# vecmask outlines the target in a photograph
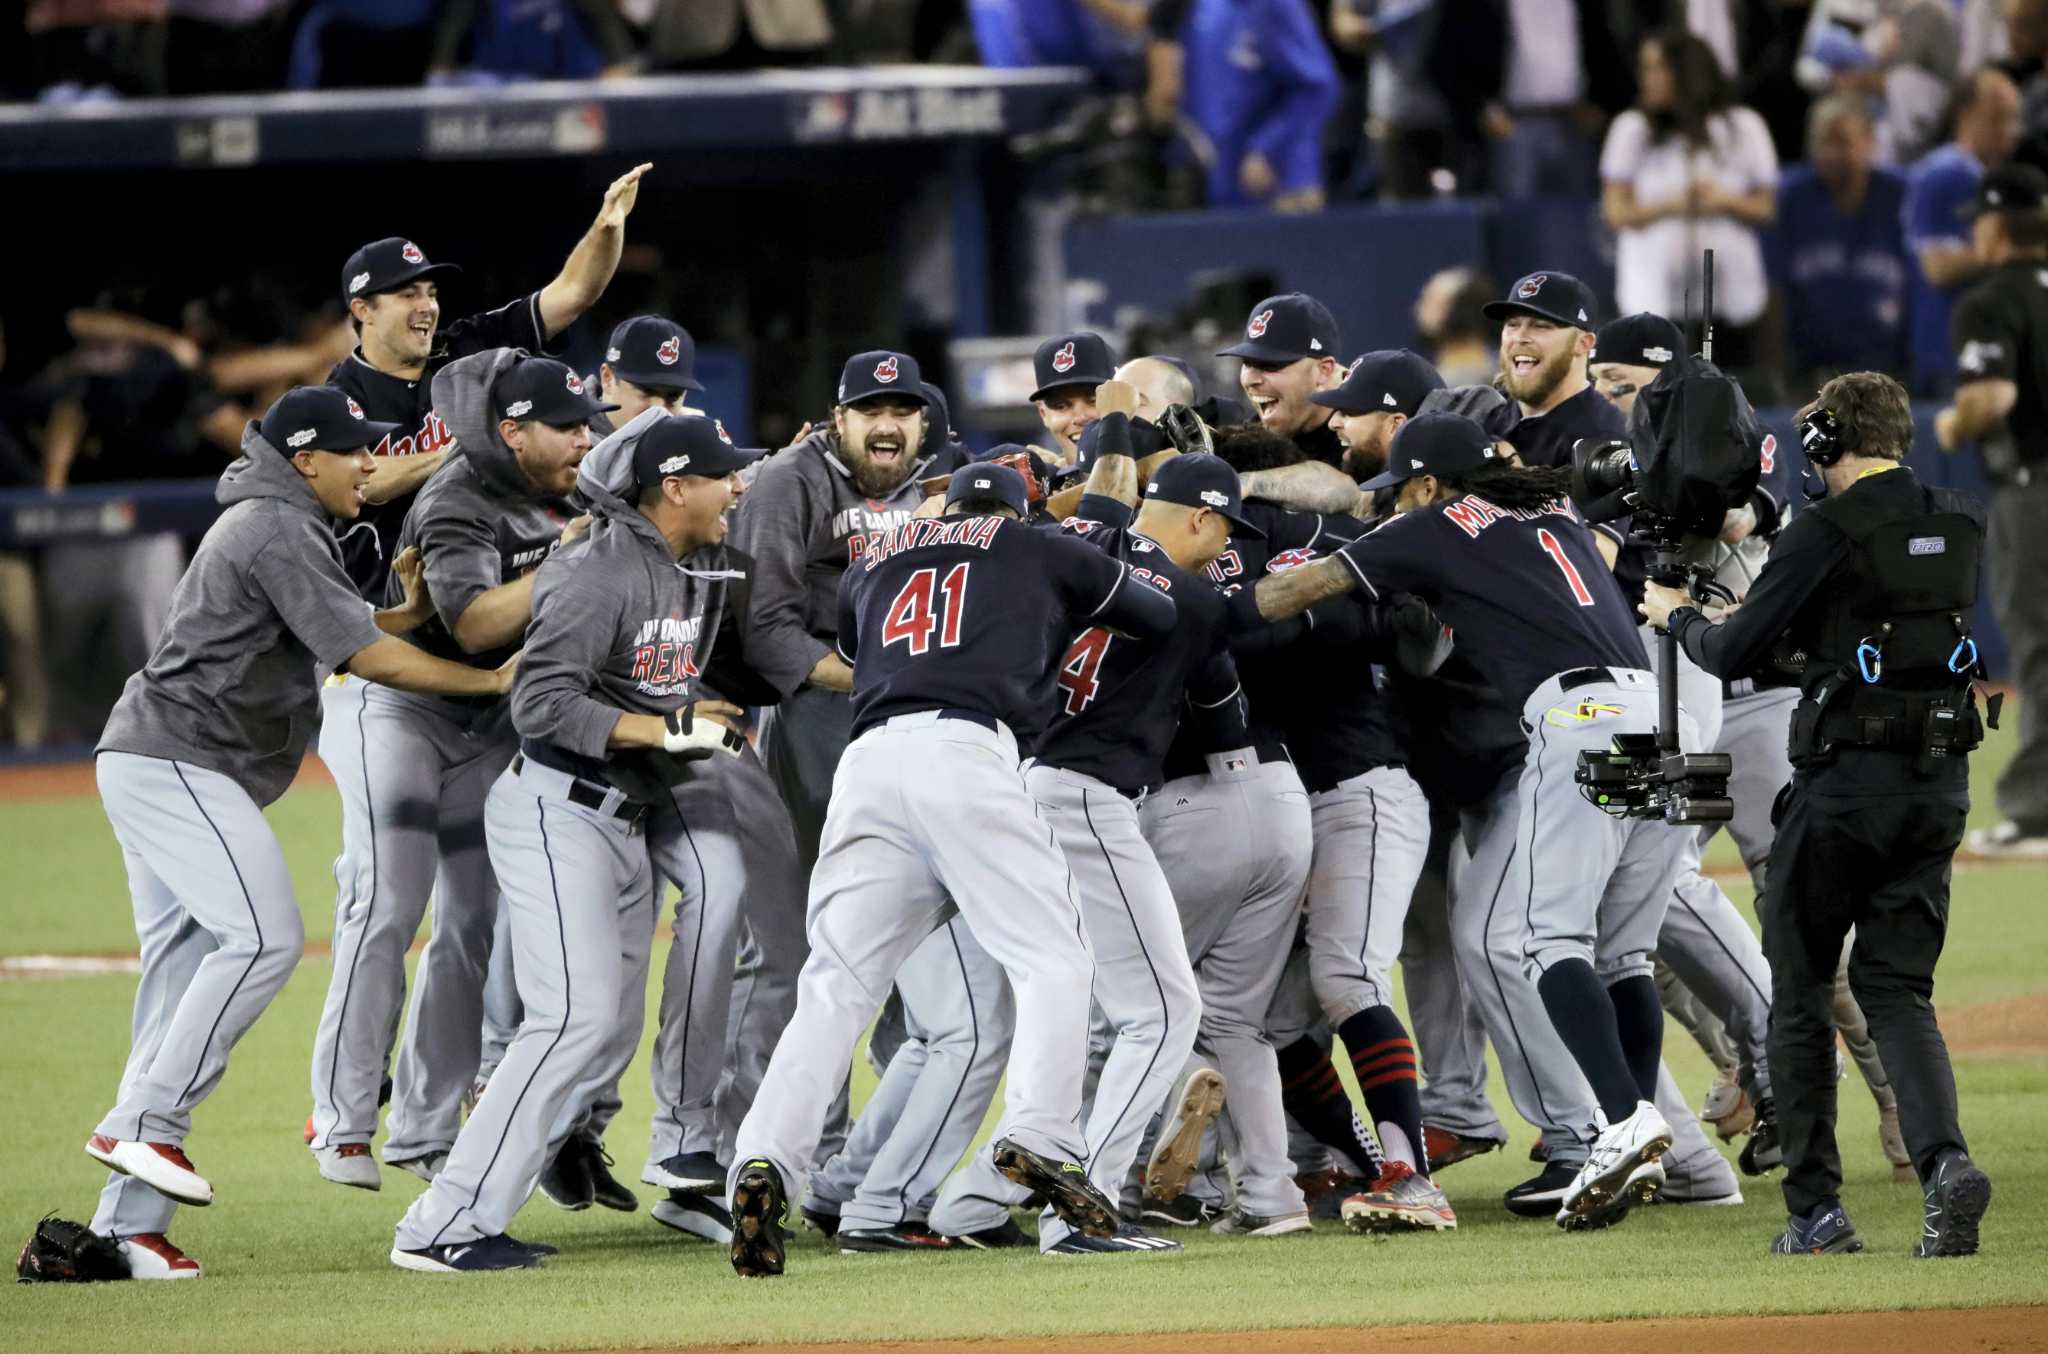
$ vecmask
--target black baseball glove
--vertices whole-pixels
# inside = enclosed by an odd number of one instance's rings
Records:
[[[85,1282],[130,1279],[130,1267],[115,1241],[78,1224],[52,1216],[43,1217],[17,1259],[18,1282]]]

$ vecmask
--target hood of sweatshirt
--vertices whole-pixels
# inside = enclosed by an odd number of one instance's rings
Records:
[[[530,355],[520,349],[498,348],[459,359],[437,370],[432,381],[432,406],[455,438],[457,452],[468,460],[480,478],[493,490],[508,495],[530,496],[534,491],[511,448],[497,435],[498,420],[491,407],[491,388],[500,375]]]

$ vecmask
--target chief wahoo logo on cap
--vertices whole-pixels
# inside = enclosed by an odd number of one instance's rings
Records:
[[[891,383],[897,380],[899,376],[898,361],[893,355],[878,363],[874,371],[875,380],[885,383]]]
[[[347,409],[352,418],[360,420],[365,419],[365,413],[359,404],[351,397],[346,397]]]
[[[1518,298],[1527,299],[1536,296],[1547,279],[1545,274],[1535,274],[1523,280],[1517,287],[1516,294]]]
[[[1274,310],[1267,309],[1252,318],[1247,326],[1247,336],[1251,338],[1258,338],[1263,336],[1274,316]]]
[[[679,361],[681,353],[679,336],[672,335],[659,346],[656,352],[657,361],[666,366],[672,366]]]
[[[1064,373],[1072,369],[1076,362],[1074,343],[1070,340],[1055,353],[1051,360],[1051,366],[1057,373]]]
[[[566,386],[571,393],[578,395],[584,394],[583,382],[572,370],[566,376]]]
[[[728,445],[734,445],[731,437],[723,425],[721,420],[714,418],[714,425],[717,435],[721,441]]]
[[[402,257],[407,263],[420,264],[425,262],[423,252],[413,243],[408,241],[403,246],[401,252]]]

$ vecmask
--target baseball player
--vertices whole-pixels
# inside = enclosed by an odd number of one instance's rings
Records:
[[[1512,441],[1525,466],[1568,466],[1573,445],[1582,438],[1626,438],[1628,425],[1621,412],[1594,387],[1587,374],[1587,359],[1592,352],[1598,323],[1597,303],[1590,288],[1570,274],[1546,270],[1528,274],[1510,287],[1507,297],[1487,304],[1482,312],[1486,319],[1500,323],[1500,372],[1503,389],[1518,405],[1521,416]]]
[[[1265,298],[1251,309],[1241,340],[1216,354],[1241,358],[1239,383],[1263,427],[1295,442],[1310,460],[1334,467],[1341,463],[1343,450],[1330,426],[1330,408],[1310,402],[1309,395],[1334,386],[1340,378],[1340,333],[1334,317],[1322,303],[1302,293],[1289,293]]]
[[[1662,1183],[1658,1160],[1672,1144],[1672,1129],[1654,1103],[1662,1018],[1648,960],[1680,847],[1662,825],[1612,820],[1568,789],[1579,749],[1607,746],[1615,732],[1648,732],[1655,723],[1654,681],[1644,669],[1642,643],[1588,530],[1564,496],[1564,475],[1502,467],[1484,430],[1457,415],[1430,414],[1411,421],[1394,440],[1394,467],[1369,489],[1399,486],[1400,517],[1337,552],[1338,558],[1273,576],[1259,585],[1260,609],[1273,618],[1356,583],[1374,594],[1397,586],[1433,602],[1495,687],[1521,704],[1531,738],[1504,895],[1523,900],[1521,915],[1494,929],[1494,945],[1512,944],[1559,1037],[1592,1087],[1605,1118],[1585,1163],[1559,1202],[1559,1226],[1613,1221],[1612,1210],[1649,1198]]]
[[[722,541],[739,469],[754,457],[731,446],[713,419],[679,417],[656,420],[634,447],[634,501],[598,491],[588,543],[544,565],[536,585],[524,680],[512,693],[521,750],[492,789],[485,819],[490,850],[510,911],[524,1021],[432,1184],[400,1219],[390,1258],[400,1268],[429,1272],[464,1272],[533,1267],[541,1254],[504,1234],[558,1145],[564,1113],[611,1081],[637,1044],[642,991],[629,975],[646,960],[655,904],[644,819],[677,776],[677,759],[731,752],[742,740],[724,723],[740,713],[729,703],[691,699],[723,607],[723,571],[698,569],[699,554]]]
[[[1198,389],[1191,370],[1182,361],[1155,356],[1144,356],[1127,361],[1115,371],[1114,379],[1131,387],[1135,391],[1137,404],[1132,417],[1137,421],[1155,423],[1168,408],[1175,406],[1193,407],[1198,399]]]
[[[1174,602],[1087,545],[1023,526],[1028,503],[1024,481],[1006,467],[972,465],[955,472],[944,517],[910,522],[867,547],[837,599],[837,658],[855,671],[852,740],[839,764],[809,908],[811,954],[801,979],[798,1005],[740,1133],[731,1189],[733,1268],[743,1276],[779,1274],[783,1267],[782,1218],[799,1195],[831,1094],[895,971],[954,905],[1008,976],[1016,999],[1017,1034],[1008,1062],[1007,1121],[992,1148],[994,1164],[1013,1182],[1044,1191],[1058,1216],[1089,1235],[1113,1235],[1116,1210],[1079,1167],[1078,1117],[1091,956],[1060,854],[1024,789],[1015,747],[1048,717],[1068,637],[1094,623],[1144,638],[1164,635],[1176,621]],[[972,831],[961,832],[957,814],[963,802],[978,809]]]
[[[220,1083],[230,1051],[282,988],[303,953],[303,929],[283,851],[260,811],[284,792],[299,768],[316,712],[316,666],[330,666],[402,690],[481,698],[505,691],[514,663],[486,669],[447,661],[394,638],[425,618],[418,598],[375,614],[349,583],[331,527],[358,514],[372,470],[367,451],[394,428],[366,419],[359,403],[330,386],[290,390],[244,433],[242,454],[223,475],[215,494],[226,509],[202,540],[172,600],[170,619],[147,666],[130,678],[95,750],[97,786],[126,863],[142,958],[129,1055],[116,1103],[93,1131],[84,1150],[112,1170],[91,1227],[118,1242],[135,1278],[198,1278],[201,1268],[166,1238],[177,1204],[209,1205],[215,1192],[184,1151],[194,1109]]]
[[[385,690],[355,674],[333,678],[320,745],[345,805],[333,970],[312,1053],[313,1150],[322,1178],[367,1190],[381,1187],[371,1150],[387,1042],[405,993],[405,957],[434,893],[432,937],[420,963],[393,1080],[393,1109],[383,1159],[429,1179],[456,1136],[461,1101],[479,1069],[483,985],[497,912],[498,890],[482,840],[485,795],[517,748],[502,703],[445,700]],[[437,416],[463,446],[421,489],[398,540],[421,548],[438,616],[411,638],[430,653],[490,667],[516,647],[529,621],[534,573],[550,551],[582,529],[569,495],[590,438],[585,423],[599,406],[570,368],[556,361],[500,348],[450,363],[435,374]]]
[[[1099,417],[1096,388],[1112,378],[1117,363],[1104,340],[1094,333],[1080,332],[1049,337],[1034,352],[1034,373],[1038,384],[1030,397],[1062,465],[1071,465],[1077,460],[1079,436]]]
[[[397,237],[372,242],[352,254],[341,273],[341,299],[359,333],[359,348],[330,372],[328,380],[356,399],[370,418],[398,424],[391,438],[372,449],[378,459],[360,525],[347,536],[344,552],[351,576],[366,597],[381,597],[399,530],[413,496],[449,452],[454,435],[432,406],[431,377],[440,366],[458,357],[506,346],[539,352],[598,300],[613,275],[623,247],[624,225],[637,200],[639,181],[651,166],[642,163],[609,185],[595,221],[568,257],[558,275],[540,290],[503,306],[442,326],[438,283],[459,270],[455,265],[431,263],[415,242]]]

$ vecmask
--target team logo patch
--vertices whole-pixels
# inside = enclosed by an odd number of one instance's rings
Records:
[[[1247,326],[1246,332],[1248,337],[1256,339],[1263,336],[1274,317],[1273,309],[1267,309],[1252,317]]]
[[[674,366],[681,358],[680,336],[671,336],[660,345],[656,351],[656,358],[663,366]]]
[[[401,256],[408,264],[423,264],[425,259],[423,254],[416,245],[408,241],[403,246],[401,250]]]
[[[312,441],[317,434],[314,428],[306,428],[289,435],[286,440],[289,447],[296,448],[303,447]]]
[[[899,379],[899,365],[896,357],[892,355],[881,361],[874,369],[874,378],[878,381],[884,383],[892,383]]]
[[[1547,275],[1541,274],[1535,274],[1524,279],[1517,285],[1516,292],[1517,298],[1522,299],[1534,298],[1540,291],[1542,286],[1547,279]]]
[[[1643,356],[1653,363],[1660,364],[1668,363],[1673,358],[1673,352],[1668,348],[1658,345],[1645,347],[1643,351]]]
[[[351,397],[345,397],[348,411],[353,419],[361,420],[365,418],[365,413],[359,404]]]
[[[1308,548],[1296,548],[1275,554],[1268,561],[1266,567],[1268,573],[1278,573],[1308,564],[1316,558],[1315,552]]]
[[[565,385],[570,392],[579,396],[584,394],[584,384],[578,375],[571,371],[565,376]]]
[[[1766,433],[1763,438],[1760,448],[1761,471],[1768,474],[1774,470],[1777,451],[1777,442],[1774,434]]]
[[[1072,369],[1076,363],[1074,348],[1074,343],[1070,340],[1053,355],[1050,365],[1055,372],[1064,374]]]
[[[518,419],[531,412],[533,405],[531,400],[520,400],[514,402],[505,409],[505,418]]]
[[[714,426],[717,434],[721,441],[728,445],[733,445],[732,439],[728,433],[724,428],[721,420],[714,418]]]
[[[1553,727],[1562,727],[1589,722],[1603,716],[1619,716],[1626,713],[1622,707],[1609,703],[1584,700],[1571,707],[1553,707],[1546,712],[1545,721]]]
[[[689,465],[691,458],[687,453],[669,458],[658,464],[657,468],[660,473],[666,475],[678,473]]]
[[[1199,496],[1204,503],[1215,508],[1222,508],[1228,505],[1228,495],[1218,490],[1201,490]]]
[[[355,275],[350,279],[348,290],[350,295],[354,295],[362,291],[370,279],[370,273],[366,271]]]

